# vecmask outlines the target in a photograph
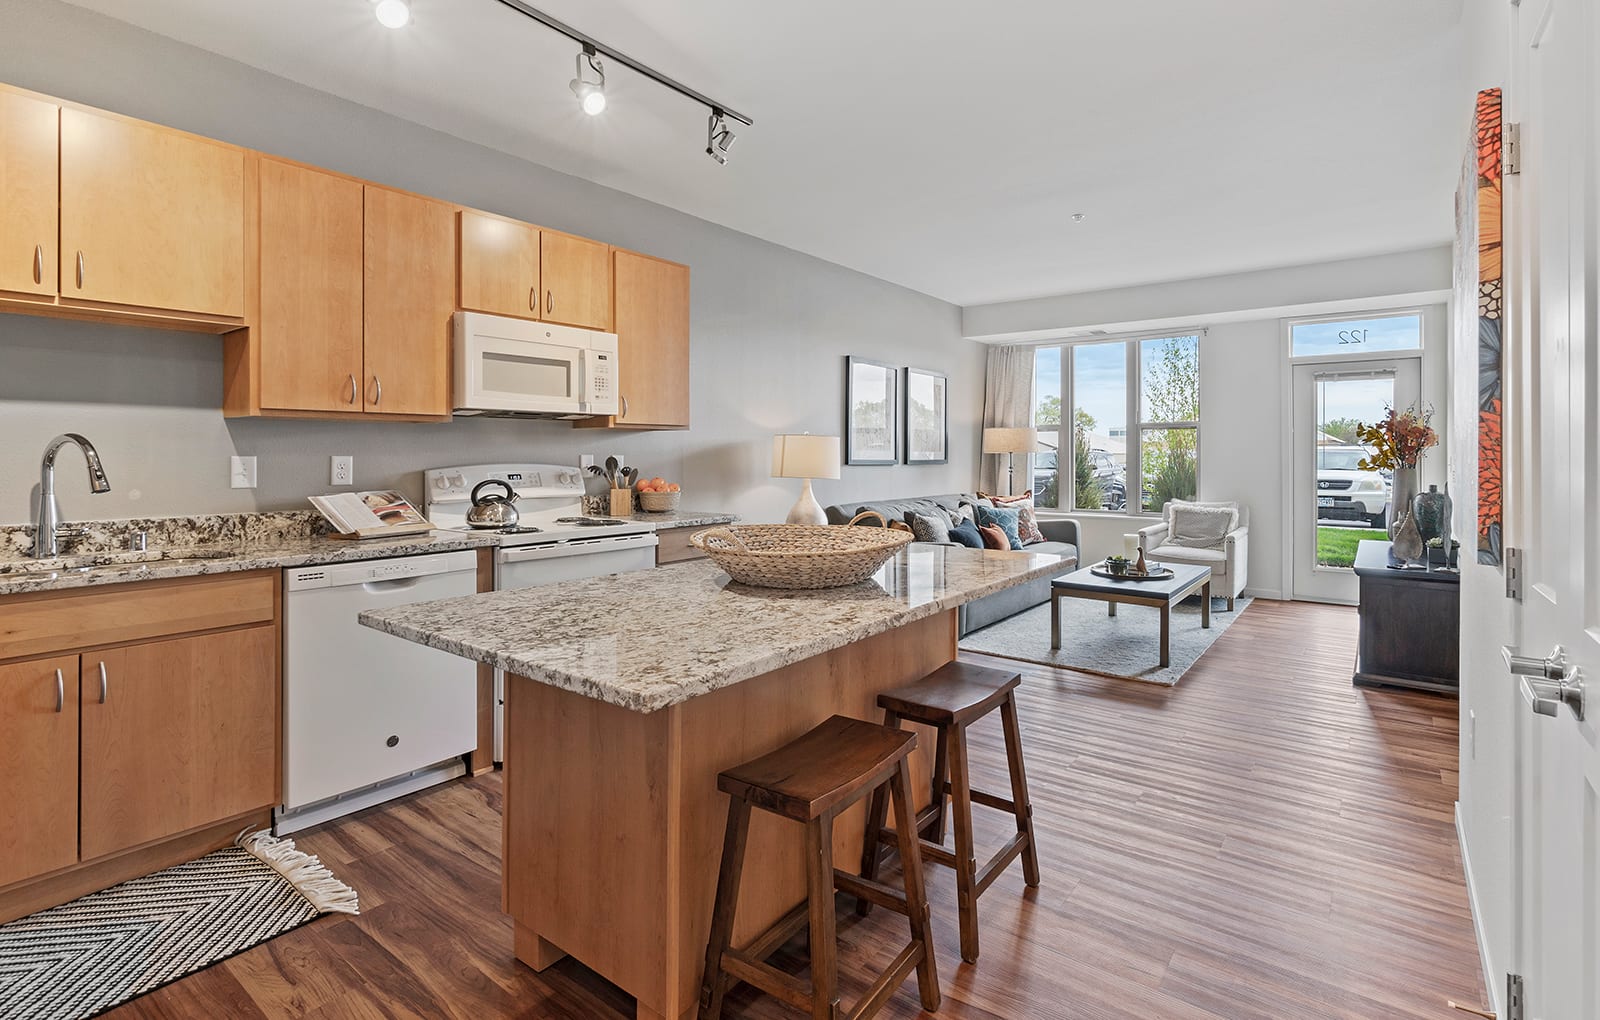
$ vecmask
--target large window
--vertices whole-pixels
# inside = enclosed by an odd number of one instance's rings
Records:
[[[1040,433],[1040,453],[1034,457],[1033,488],[1038,506],[1080,511],[1155,512],[1170,499],[1194,499],[1197,492],[1199,408],[1198,335],[1151,339],[1071,344],[1037,348],[1035,355],[1034,388],[1035,423]],[[1071,407],[1071,415],[1063,418],[1063,407]]]

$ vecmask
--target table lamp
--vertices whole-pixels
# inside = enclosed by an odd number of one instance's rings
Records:
[[[983,429],[982,442],[982,452],[986,454],[1005,454],[1007,458],[1007,495],[1011,495],[1014,488],[1013,467],[1012,457],[1018,453],[1033,453],[1038,445],[1037,431],[1030,427],[987,427]]]
[[[840,437],[805,434],[785,434],[774,436],[772,477],[803,479],[803,483],[799,498],[788,514],[786,523],[825,525],[827,520],[822,508],[812,493],[811,478],[836,479],[840,477]]]

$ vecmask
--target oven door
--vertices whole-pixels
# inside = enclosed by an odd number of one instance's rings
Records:
[[[461,354],[456,383],[456,410],[478,410],[552,414],[579,414],[585,411],[584,349],[575,346],[478,334],[464,336],[458,348]]]
[[[655,566],[655,551],[658,541],[653,533],[588,539],[574,539],[558,543],[500,549],[497,566],[496,587],[500,590],[511,590],[626,572],[650,569]]]

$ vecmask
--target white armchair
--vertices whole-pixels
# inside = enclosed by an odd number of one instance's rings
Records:
[[[1169,541],[1172,522],[1172,502],[1163,505],[1162,522],[1139,530],[1139,546],[1147,558],[1159,561],[1210,567],[1213,573],[1212,595],[1226,597],[1228,610],[1233,611],[1236,597],[1244,590],[1247,578],[1249,509],[1235,502],[1194,502],[1195,506],[1232,509],[1237,512],[1237,523],[1213,548],[1173,544]]]

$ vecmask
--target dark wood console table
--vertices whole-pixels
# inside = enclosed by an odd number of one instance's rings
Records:
[[[1456,695],[1459,687],[1459,574],[1452,571],[1392,568],[1389,541],[1360,541],[1353,569],[1360,580],[1360,627],[1357,662],[1352,682],[1357,686],[1395,686]]]

